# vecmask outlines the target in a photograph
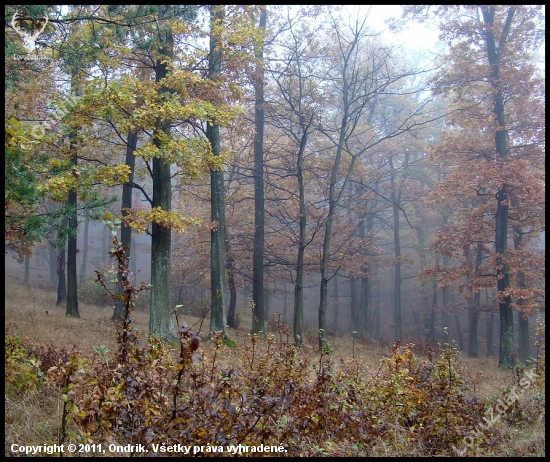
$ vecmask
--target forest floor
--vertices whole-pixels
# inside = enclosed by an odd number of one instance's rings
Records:
[[[111,320],[112,308],[108,306],[103,307],[79,301],[80,319],[65,317],[65,306],[56,306],[56,293],[44,283],[48,277],[47,271],[34,268],[30,288],[23,285],[22,266],[6,258],[5,305],[5,335],[20,337],[22,345],[35,344],[69,349],[75,344],[83,355],[93,356],[94,347],[106,347],[112,352],[116,350],[114,325]],[[41,394],[29,393],[23,396],[5,394],[5,422],[6,426],[5,455],[15,455],[10,449],[12,445],[44,444],[56,440],[62,403],[56,394],[45,392]],[[497,358],[482,357],[475,359],[460,353],[463,378],[471,394],[483,399],[489,398],[519,384],[518,380],[513,371],[500,370],[497,366]],[[508,434],[507,443],[499,448],[498,455],[522,455],[545,456],[545,416],[543,395],[540,413],[536,419],[516,425],[502,419],[498,424],[501,431]],[[337,363],[352,359],[362,364],[365,382],[379,373],[383,358],[389,356],[390,346],[356,340],[344,337],[329,337],[330,357]],[[248,354],[250,347],[250,324],[241,312],[241,325],[239,329],[229,329],[229,336],[236,343],[227,358]],[[207,338],[208,321],[188,314],[179,317],[197,330],[202,325],[199,335],[203,340]],[[317,364],[316,332],[307,332],[304,337],[306,353],[313,357],[312,364]],[[136,309],[132,316],[133,326],[143,333],[148,331],[148,313]],[[269,332],[274,335],[274,341],[284,343],[289,342],[289,334],[272,320],[269,324]],[[371,455],[402,455],[386,449],[372,452]],[[425,358],[429,351],[421,346],[415,352],[419,358]],[[213,349],[211,341],[201,341],[201,350]],[[533,418],[533,410],[529,409],[529,416]],[[315,376],[315,371],[312,367],[310,375]],[[177,357],[176,348],[173,355]]]

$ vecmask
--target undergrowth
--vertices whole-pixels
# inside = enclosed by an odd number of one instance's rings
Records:
[[[127,277],[125,252],[114,239],[116,247],[112,252],[123,275],[123,293],[111,297],[120,297],[126,308],[125,318],[116,331],[117,351],[110,353],[106,347],[96,346],[93,357],[85,357],[76,346],[69,350],[40,346],[23,346],[17,336],[6,336],[6,397],[37,386],[47,388],[57,393],[61,401],[59,429],[50,441],[26,442],[30,444],[76,443],[125,446],[142,444],[152,454],[155,448],[177,445],[211,448],[200,455],[229,455],[228,445],[284,447],[283,456],[374,456],[388,451],[393,455],[456,455],[456,451],[469,450],[468,442],[475,439],[475,455],[497,455],[506,440],[501,424],[523,425],[540,416],[540,403],[544,403],[544,389],[538,381],[530,384],[528,407],[518,401],[502,421],[489,426],[487,416],[500,398],[483,400],[472,394],[464,380],[456,349],[448,344],[438,349],[427,360],[415,356],[414,346],[395,343],[375,374],[368,376],[352,354],[348,360],[333,361],[329,343],[315,361],[307,350],[290,343],[288,333],[279,329],[279,336],[249,335],[247,345],[237,350],[224,344],[222,332],[212,332],[208,348],[203,348],[197,333],[175,313],[179,331],[179,345],[175,351],[154,336],[143,336],[132,327],[131,315],[135,294],[147,287],[135,288]],[[258,455],[251,451],[241,455]],[[97,281],[104,280],[100,272]]]

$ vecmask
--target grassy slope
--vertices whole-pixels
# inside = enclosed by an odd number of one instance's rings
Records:
[[[83,353],[92,353],[92,346],[104,345],[113,351],[115,338],[110,317],[113,311],[109,308],[80,303],[80,319],[65,318],[63,306],[55,307],[56,296],[54,292],[36,288],[25,288],[21,283],[23,274],[12,264],[7,267],[5,302],[5,332],[22,338],[22,343],[40,343],[69,349],[75,343]],[[11,443],[24,444],[38,444],[55,441],[61,402],[53,394],[34,391],[23,396],[5,396],[6,411],[5,416],[6,429],[5,450],[8,455]],[[493,396],[507,384],[514,385],[513,372],[498,370],[496,358],[471,359],[464,356],[461,360],[465,372],[464,377],[472,392],[483,398]],[[363,366],[366,381],[378,372],[381,358],[388,353],[388,349],[373,343],[352,342],[349,338],[329,339],[332,346],[331,357],[337,362],[342,359],[351,359],[353,349],[355,357]],[[541,420],[528,426],[503,428],[510,436],[507,447],[501,447],[502,454],[526,453],[532,455],[545,455],[544,418],[543,414]],[[229,331],[236,344],[235,348],[228,349],[227,362],[239,357],[244,357],[250,324],[241,312],[241,329]],[[148,326],[148,313],[137,311],[133,315],[133,325],[146,334]],[[315,332],[310,332],[304,338],[311,343],[305,347],[315,358]],[[272,330],[277,340],[287,341],[286,333],[276,331],[272,325]],[[390,448],[382,447],[373,453],[379,455],[393,455]],[[185,321],[198,327],[200,318],[185,316]],[[205,338],[208,322],[204,322],[200,336]],[[207,342],[202,342],[201,349],[206,350],[212,346]]]

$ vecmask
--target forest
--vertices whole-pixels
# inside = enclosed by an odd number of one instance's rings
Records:
[[[6,307],[6,387],[14,392],[28,383],[50,387],[64,402],[55,439],[60,446],[69,442],[103,450],[117,443],[159,448],[177,443],[202,448],[199,455],[234,454],[233,445],[300,455],[460,455],[471,449],[470,433],[479,441],[476,455],[541,455],[531,438],[529,449],[502,449],[510,427],[480,423],[511,388],[485,400],[463,388],[481,379],[468,368],[494,366],[492,380],[510,379],[525,392],[507,411],[506,426],[543,420],[544,344],[545,288],[545,6],[409,5],[382,24],[372,21],[376,8],[327,5],[6,5],[5,10],[5,223],[6,291],[37,299],[42,288],[54,297],[39,314],[48,324],[58,310],[69,324],[99,310],[110,322],[110,340],[97,332],[91,360],[67,343],[50,343],[34,332],[44,345],[25,344],[14,325],[25,321]],[[405,35],[412,23],[437,32],[438,40],[419,49],[389,41],[390,33]],[[367,383],[358,360],[365,348],[381,349],[385,364]],[[26,442],[14,437],[5,455],[17,455]],[[24,293],[7,275],[21,268]],[[440,410],[422,407],[431,402],[441,402]],[[55,441],[41,436],[34,445]],[[348,359],[335,366],[336,354]]]

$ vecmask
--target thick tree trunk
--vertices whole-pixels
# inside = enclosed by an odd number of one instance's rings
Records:
[[[151,247],[151,286],[149,333],[156,335],[164,340],[170,340],[176,338],[174,323],[171,315],[173,308],[171,286],[171,229],[154,222],[152,226]],[[171,211],[171,166],[168,160],[161,157],[152,159],[153,169],[153,189],[152,208],[160,207],[163,211]],[[167,58],[170,63],[173,57],[173,38],[170,30],[165,30],[165,42],[159,51],[159,56],[155,66],[156,82],[160,81],[168,75],[168,64],[163,60]],[[156,123],[156,131],[161,130],[170,137],[170,124],[158,117]],[[157,148],[162,149],[162,143],[159,138],[155,136],[152,141]]]
[[[66,311],[66,316],[80,318],[78,306],[78,278],[77,255],[78,218],[77,197],[77,189],[69,190],[67,202],[68,215],[67,226],[68,230],[67,239],[67,288]],[[71,157],[71,162],[73,165],[73,175],[78,179],[78,173],[77,166],[78,162],[77,143],[76,138],[77,134],[75,130],[71,130],[69,137],[69,141]],[[75,87],[75,81],[73,80],[71,86],[77,96],[83,95],[80,87]],[[77,72],[75,69],[72,74],[73,79],[77,77]]]
[[[263,149],[264,127],[264,74],[263,45],[255,47],[256,71],[254,79],[255,101],[255,125],[254,148],[254,196],[255,224],[253,250],[253,282],[252,297],[254,302],[252,324],[252,333],[260,334],[265,337],[264,288],[264,242],[265,220],[264,195],[264,156]],[[260,11],[259,28],[265,33],[267,16],[266,8],[263,4]]]
[[[80,318],[78,306],[78,297],[77,259],[77,213],[76,209],[77,203],[77,195],[76,191],[70,191],[67,203],[71,208],[68,223],[67,263],[67,283],[66,316]],[[76,156],[73,161],[76,166]]]
[[[514,344],[513,319],[513,310],[511,306],[511,300],[510,296],[499,297],[500,317],[500,335],[499,358],[499,367],[504,368],[511,368],[514,364],[513,350]],[[505,202],[507,198],[505,184],[497,194],[496,233],[495,245],[497,254],[504,256],[507,246],[507,229],[508,207]],[[510,286],[510,278],[508,269],[508,265],[504,262],[503,257],[499,257],[497,264],[497,286],[499,294],[504,293]]]
[[[153,223],[152,228],[151,255],[151,291],[150,310],[149,333],[156,335],[165,340],[173,340],[175,338],[175,330],[171,314],[173,306],[171,298],[171,272],[170,268],[171,262],[171,233],[169,228]],[[157,174],[154,174],[158,182],[161,178],[169,184],[169,173],[163,175],[162,172],[170,169],[169,164],[159,159],[154,159],[153,164]],[[167,202],[165,197],[163,202],[159,198],[157,192],[157,200],[153,199],[154,207],[160,206],[163,210],[167,209],[160,204]]]
[[[66,310],[66,316],[80,318],[78,306],[78,297],[77,240],[78,225],[77,208],[77,189],[68,191],[67,207],[68,209],[68,216],[67,225],[68,229],[67,242],[67,287]],[[70,139],[71,161],[73,165],[73,174],[77,177],[77,163],[78,159],[76,151],[76,132],[72,131],[70,135]],[[76,93],[80,96],[79,92]]]
[[[508,134],[505,123],[504,95],[500,80],[500,66],[499,49],[505,44],[516,9],[513,5],[509,7],[506,24],[500,36],[500,43],[496,43],[494,32],[495,6],[481,6],[485,28],[488,62],[491,67],[491,84],[494,90],[494,113],[497,126],[495,133],[495,147],[498,165],[502,164],[508,156]],[[495,216],[495,251],[497,255],[497,289],[500,295],[504,293],[510,288],[510,278],[508,265],[505,260],[505,254],[507,250],[508,204],[507,184],[503,182],[495,196],[497,201],[497,208]],[[513,310],[511,306],[511,296],[499,296],[500,327],[499,368],[511,368],[514,364],[513,348],[514,344],[513,334]]]
[[[210,170],[211,185],[211,221],[217,223],[217,226],[212,228],[211,233],[211,308],[210,331],[225,332],[227,317],[226,272],[225,225],[225,207],[224,174],[222,169]],[[210,5],[210,12],[211,27],[210,42],[209,73],[209,79],[216,80],[221,70],[221,56],[217,35],[213,33],[214,25],[223,21],[224,15],[224,5]],[[219,156],[221,152],[219,124],[215,122],[207,122],[207,137],[210,142],[214,156]]]

